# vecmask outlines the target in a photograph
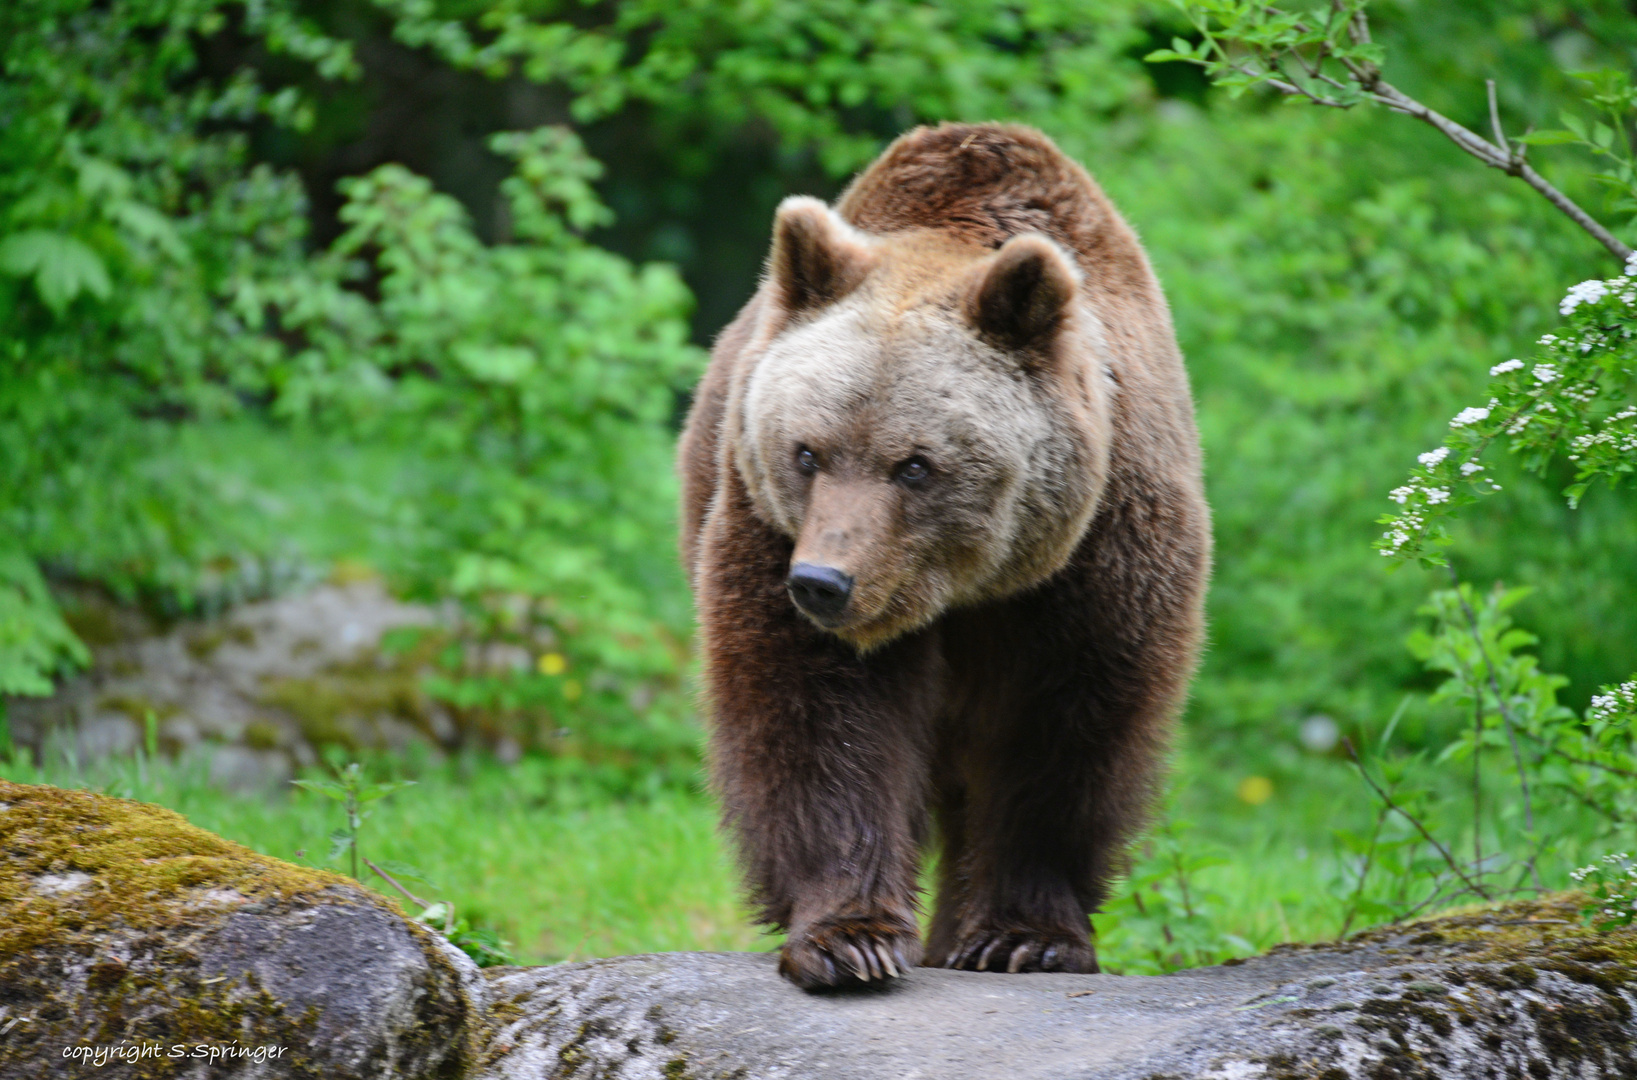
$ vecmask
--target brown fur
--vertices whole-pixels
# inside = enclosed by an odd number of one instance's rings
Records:
[[[935,817],[942,846],[939,893],[924,962],[976,969],[1095,971],[1087,921],[1152,798],[1171,723],[1197,659],[1210,529],[1188,387],[1163,297],[1137,240],[1088,175],[1035,130],[1001,125],[948,125],[906,133],[849,187],[832,213],[813,200],[789,200],[779,214],[767,280],[717,342],[682,440],[683,556],[697,597],[711,710],[713,775],[763,921],[789,930],[780,970],[803,987],[888,975],[923,958],[915,919],[917,864]],[[856,580],[846,613],[824,621],[798,610],[786,586],[793,562],[838,567]],[[926,482],[905,481],[912,454],[932,464]]]

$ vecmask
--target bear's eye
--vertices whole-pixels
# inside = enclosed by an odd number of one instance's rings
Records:
[[[801,446],[797,448],[796,461],[798,469],[804,473],[811,474],[818,472],[819,462],[817,457],[807,446]]]
[[[895,479],[908,484],[918,484],[926,480],[930,473],[930,465],[924,457],[916,455],[900,463],[895,472]]]

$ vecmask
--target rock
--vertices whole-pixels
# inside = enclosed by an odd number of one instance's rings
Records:
[[[119,1062],[126,1076],[207,1076],[441,1077],[458,1075],[465,1060],[480,977],[468,959],[379,897],[345,878],[265,858],[188,824],[169,811],[122,799],[0,782],[0,1078],[31,1078],[72,1072],[95,1062],[71,1057],[119,1048],[142,1057]]]
[[[323,744],[397,751],[413,743],[435,745],[457,741],[461,733],[421,689],[429,653],[440,647],[434,639],[413,655],[383,652],[380,641],[390,631],[412,628],[436,632],[441,623],[432,608],[395,600],[378,580],[366,579],[317,586],[298,593],[247,603],[210,620],[185,622],[161,631],[126,610],[87,593],[68,605],[71,619],[94,649],[91,670],[64,681],[51,698],[1,698],[15,741],[39,755],[71,747],[81,763],[126,755],[143,746],[151,715],[160,752],[176,757],[205,756],[211,776],[226,788],[249,789],[284,782],[296,767],[317,761]]]
[[[289,758],[283,754],[269,750],[257,750],[238,745],[225,745],[214,748],[209,757],[208,774],[212,783],[225,789],[240,792],[264,792],[269,788],[281,786],[289,781],[293,773]]]
[[[809,1078],[828,1080],[922,1080],[991,1077],[1007,1080],[1358,1080],[1487,1078],[1626,1077],[1637,1075],[1632,983],[1637,934],[1597,934],[1580,925],[1573,897],[1369,933],[1342,944],[1284,948],[1245,962],[1157,977],[986,974],[920,969],[891,984],[813,996],[780,979],[772,954],[673,954],[603,960],[542,969],[513,969],[491,974],[489,1028],[475,1075],[488,1080],[575,1076],[662,1080],[684,1077]]]
[[[118,1063],[130,1077],[462,1077],[471,1080],[683,1080],[978,1080],[1509,1080],[1637,1076],[1637,928],[1598,933],[1579,922],[1580,896],[1568,894],[1368,932],[1342,943],[1280,947],[1264,957],[1165,976],[994,974],[918,969],[891,983],[822,994],[804,994],[777,976],[773,954],[666,954],[479,972],[461,952],[350,880],[256,855],[154,807],[87,794],[0,783],[0,1079],[57,1075],[95,1064],[63,1057],[119,1047],[151,1055]]]

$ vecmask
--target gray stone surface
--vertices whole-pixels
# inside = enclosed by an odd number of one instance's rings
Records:
[[[1284,950],[1239,964],[1155,977],[987,974],[920,969],[888,985],[817,995],[801,992],[778,977],[770,954],[669,954],[611,959],[543,969],[515,969],[490,975],[488,1010],[491,1025],[475,1076],[490,1080],[580,1076],[627,1080],[675,1080],[680,1077],[756,1080],[1245,1080],[1637,1076],[1631,994],[1624,986],[1624,967],[1606,960],[1592,966],[1548,957],[1536,967],[1497,956],[1481,919],[1462,929],[1467,940],[1430,942],[1426,927],[1346,945]]]

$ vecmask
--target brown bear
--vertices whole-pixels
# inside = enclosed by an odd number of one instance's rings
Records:
[[[1163,295],[1138,240],[1088,174],[1038,131],[1013,125],[945,125],[906,133],[848,187],[833,210],[814,198],[790,197],[778,208],[764,282],[716,344],[681,441],[682,553],[697,600],[711,720],[711,770],[762,922],[788,930],[779,970],[807,989],[895,976],[916,963],[982,971],[1097,971],[1088,923],[1153,797],[1170,730],[1198,655],[1211,538],[1189,388]],[[935,823],[940,846],[937,904],[924,952],[917,926],[918,863]]]

